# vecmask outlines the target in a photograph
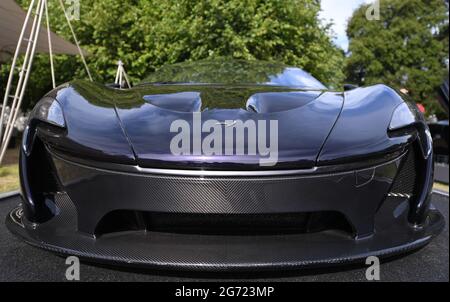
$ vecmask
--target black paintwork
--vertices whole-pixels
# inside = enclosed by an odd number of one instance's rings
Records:
[[[261,86],[234,87],[219,85],[190,86],[186,85],[141,86],[128,91],[115,90],[87,82],[77,81],[66,87],[54,92],[64,111],[67,127],[67,134],[56,137],[56,143],[49,137],[49,144],[56,149],[83,157],[119,163],[135,163],[144,167],[169,167],[221,169],[259,169],[259,156],[175,156],[170,151],[170,142],[176,133],[170,133],[170,124],[177,119],[186,120],[192,126],[193,113],[201,108],[202,121],[210,119],[221,121],[229,120],[278,121],[279,131],[279,162],[274,168],[303,168],[343,162],[368,158],[403,149],[410,140],[410,136],[390,137],[387,130],[393,110],[403,101],[395,91],[383,85],[357,89],[344,93],[338,92],[301,90],[292,88]],[[179,95],[187,96],[187,102],[180,105]],[[167,95],[167,103],[160,106],[162,95]],[[365,125],[360,128],[353,125]]]
[[[302,101],[303,95],[295,95],[299,100],[298,107],[289,110],[279,111],[275,108],[271,108],[271,112],[254,113],[241,108],[231,109],[210,109],[200,112],[202,121],[211,120],[224,121],[228,120],[255,121],[266,121],[268,126],[270,120],[278,120],[279,139],[278,164],[274,168],[308,168],[313,167],[321,147],[338,116],[342,106],[343,99],[339,94],[326,92],[319,96],[315,92],[308,96],[307,104]],[[203,155],[173,156],[170,151],[170,142],[175,134],[169,132],[171,123],[175,120],[181,119],[187,121],[193,130],[193,113],[169,110],[145,103],[137,109],[118,109],[117,111],[137,157],[137,163],[144,167],[170,167],[226,169],[233,167],[243,169],[258,169],[260,157],[247,155],[239,156],[215,156],[207,157]],[[269,98],[274,102],[283,102],[284,98],[289,100],[290,95],[296,92],[289,92],[267,93],[261,92],[252,96],[260,98],[254,102],[262,102]],[[222,154],[225,154],[225,138],[223,137]],[[227,88],[215,87],[216,92]],[[208,134],[203,134],[203,138]],[[279,106],[287,106],[283,104]]]

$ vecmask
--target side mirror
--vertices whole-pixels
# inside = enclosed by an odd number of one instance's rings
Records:
[[[344,84],[344,91],[348,91],[358,88],[358,87],[357,85],[349,84]]]

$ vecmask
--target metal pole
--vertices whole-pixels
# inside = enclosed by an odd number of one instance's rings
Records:
[[[122,88],[123,86],[123,68],[122,63],[119,67],[120,72],[119,75],[119,87]]]
[[[56,84],[54,66],[53,55],[52,46],[51,35],[50,26],[50,22],[48,10],[48,4],[47,0],[44,0],[45,10],[47,27],[48,41],[49,52],[52,81],[53,88],[56,88]]]
[[[128,78],[128,76],[124,68],[122,68],[123,70],[123,74],[127,84],[128,88],[131,88],[131,86],[130,82]]]
[[[120,69],[118,66],[115,79],[115,84],[118,84],[119,83],[119,79]]]

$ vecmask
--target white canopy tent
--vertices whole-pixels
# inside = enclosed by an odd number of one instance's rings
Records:
[[[0,138],[1,142],[0,155],[0,165],[4,156],[10,140],[18,115],[32,68],[33,60],[36,52],[48,52],[50,56],[50,66],[52,77],[53,87],[56,87],[53,59],[53,53],[80,54],[83,63],[90,79],[92,82],[92,77],[85,59],[85,53],[81,48],[62,0],[58,0],[76,45],[67,42],[50,31],[50,26],[48,8],[48,0],[31,0],[26,14],[13,0],[1,0],[0,7],[0,50],[5,54],[11,53],[10,49],[15,49],[13,53],[10,73],[6,84],[6,88],[1,109],[0,120]],[[24,60],[18,68],[18,56],[24,52]],[[5,113],[8,106],[11,112],[5,121]],[[46,22],[47,27],[41,27],[44,18]]]
[[[17,44],[26,16],[26,12],[13,0],[0,0],[0,63],[13,57]],[[78,51],[77,46],[65,40],[54,33],[50,32],[53,54],[64,54],[77,55]],[[44,25],[40,27],[40,32],[36,50],[39,53],[49,53],[49,47],[47,30]],[[23,44],[21,48],[21,53],[25,53],[27,44]],[[32,24],[29,23],[26,32],[30,32]]]
[[[0,166],[7,149],[18,115],[32,67],[33,60],[35,53],[48,53],[50,58],[50,68],[52,76],[53,87],[56,88],[53,54],[61,54],[80,55],[89,79],[93,81],[89,68],[85,59],[86,52],[81,48],[62,0],[31,0],[27,12],[23,11],[21,7],[13,0],[0,0],[0,63],[12,57],[11,69],[7,82],[0,114]],[[75,45],[66,41],[51,31],[49,19],[48,6],[49,1],[59,2],[60,7],[70,29]],[[121,61],[119,61],[115,82],[115,88],[123,89],[132,87]],[[20,54],[24,54],[24,59],[19,68],[17,60]],[[5,119],[5,112],[9,110],[9,115]],[[42,25],[45,18],[46,26]]]

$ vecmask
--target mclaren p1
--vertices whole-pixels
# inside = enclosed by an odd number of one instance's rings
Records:
[[[21,204],[8,215],[7,222],[10,231],[32,245],[60,254],[74,255],[89,261],[162,269],[213,271],[232,271],[294,269],[364,261],[369,256],[387,257],[415,250],[429,243],[445,226],[444,218],[430,203],[433,181],[433,152],[430,132],[422,115],[408,97],[384,85],[333,90],[328,88],[302,69],[269,62],[229,60],[209,61],[170,65],[162,68],[131,89],[121,89],[79,80],[72,81],[48,93],[35,106],[25,131],[20,153]]]

